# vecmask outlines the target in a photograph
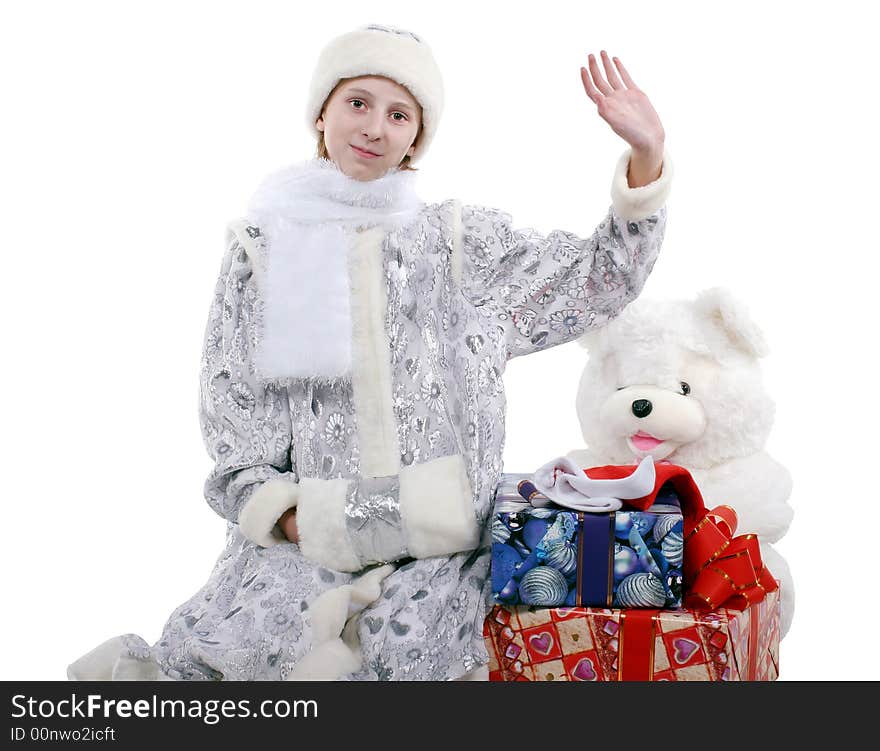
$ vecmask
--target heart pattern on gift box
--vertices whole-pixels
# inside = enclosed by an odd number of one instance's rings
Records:
[[[521,647],[514,643],[510,643],[507,647],[504,653],[504,656],[509,659],[513,659],[517,657],[521,651]]]
[[[553,647],[554,641],[552,636],[546,632],[542,632],[542,633],[529,636],[530,645],[540,654],[547,655]]]
[[[687,638],[680,637],[673,639],[674,655],[674,659],[678,664],[682,665],[688,662],[688,661],[699,648],[699,644]]]
[[[600,609],[558,607],[541,611],[540,619],[530,610],[505,611],[500,607],[486,620],[490,625],[488,637],[498,666],[493,679],[509,681],[542,680],[552,672],[553,678],[580,682],[614,680],[619,671],[618,650],[619,623]],[[749,666],[750,617],[758,620],[757,680],[776,680],[778,668],[778,616],[775,609],[777,596],[774,592],[762,621],[762,609],[756,606],[745,612],[720,610],[716,613],[700,613],[700,620],[680,616],[661,619],[656,625],[655,642],[662,652],[656,668],[666,667],[654,673],[653,680],[684,680],[737,681],[745,679],[738,666]],[[594,650],[586,652],[587,640],[575,637],[581,634],[591,634]],[[572,619],[584,619],[584,624],[572,623]]]
[[[582,658],[577,664],[572,672],[572,676],[577,680],[582,681],[597,681],[597,676],[592,661],[588,658]]]

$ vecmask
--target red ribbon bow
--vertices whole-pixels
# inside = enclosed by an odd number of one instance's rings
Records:
[[[764,599],[766,593],[777,589],[778,585],[762,560],[757,536],[753,534],[734,536],[738,518],[733,508],[723,505],[706,512],[691,530],[685,529],[684,579],[690,583],[685,603],[686,607],[715,609],[723,605],[729,608],[743,609]]]

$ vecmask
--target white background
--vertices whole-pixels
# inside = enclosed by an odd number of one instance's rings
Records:
[[[598,116],[579,83],[579,67],[603,47],[621,58],[661,115],[677,170],[664,249],[643,294],[652,297],[688,296],[718,283],[744,300],[772,346],[764,374],[779,409],[768,449],[794,475],[795,522],[778,548],[790,561],[799,598],[794,626],[782,646],[781,679],[876,679],[880,663],[873,632],[878,614],[876,535],[876,387],[877,218],[876,26],[861,3],[735,3],[729,11],[701,3],[616,2],[320,3],[33,2],[2,10],[0,177],[3,225],[2,322],[6,366],[2,366],[3,530],[2,679],[64,679],[66,665],[107,637],[135,631],[153,643],[171,611],[202,585],[223,545],[224,524],[202,500],[202,484],[210,469],[197,421],[197,377],[202,338],[227,221],[240,215],[259,179],[279,166],[311,156],[315,144],[304,126],[303,104],[317,52],[331,37],[367,22],[403,26],[427,38],[444,73],[448,100],[441,127],[420,172],[420,193],[429,202],[450,197],[506,209],[520,225],[590,234],[607,209],[612,168],[625,145]],[[510,364],[506,470],[526,471],[583,443],[573,404],[586,353],[573,343]]]

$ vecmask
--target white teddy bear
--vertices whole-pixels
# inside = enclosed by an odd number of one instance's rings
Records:
[[[704,291],[693,301],[635,301],[608,324],[585,335],[581,341],[590,354],[579,388],[576,407],[588,449],[572,451],[568,456],[581,467],[634,463],[649,455],[683,466],[691,472],[709,508],[723,504],[733,507],[739,516],[736,534],[757,533],[763,560],[781,584],[781,636],[788,631],[794,613],[794,589],[788,565],[770,543],[778,541],[787,531],[794,513],[788,503],[792,484],[790,473],[763,450],[773,422],[774,404],[764,389],[758,359],[767,353],[763,337],[742,306],[726,291],[719,288]]]

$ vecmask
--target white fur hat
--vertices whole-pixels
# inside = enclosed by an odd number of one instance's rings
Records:
[[[376,75],[387,77],[405,87],[422,107],[422,134],[409,163],[418,161],[433,139],[444,106],[444,94],[442,77],[429,47],[423,40],[409,31],[378,25],[370,25],[342,35],[330,41],[321,53],[311,80],[306,112],[308,128],[319,138],[320,134],[315,125],[326,99],[340,80],[359,76]]]

